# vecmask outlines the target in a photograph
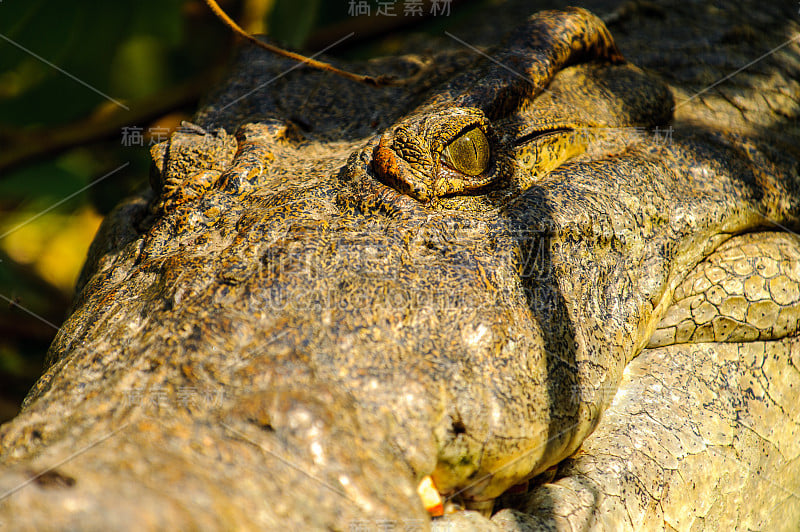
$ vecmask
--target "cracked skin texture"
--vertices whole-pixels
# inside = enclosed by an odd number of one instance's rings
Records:
[[[766,63],[738,94],[706,95],[674,109],[674,99],[698,91],[674,64],[659,74],[642,47],[632,49],[650,71],[627,64],[599,18],[575,9],[536,13],[492,55],[514,71],[459,53],[444,54],[409,86],[378,91],[315,72],[292,71],[267,91],[249,92],[292,65],[251,49],[189,128],[154,149],[153,190],[121,204],[104,224],[90,252],[73,309],[48,353],[48,369],[31,391],[19,417],[0,428],[1,492],[0,521],[14,529],[325,529],[435,527],[469,530],[795,528],[800,519],[797,297],[799,239],[779,227],[798,228],[800,192],[796,130],[783,122],[798,113],[797,50],[792,46],[770,61],[784,62],[779,75]],[[445,147],[471,128],[484,132],[492,157],[479,175],[465,175],[442,161]],[[450,500],[493,516],[464,510],[430,522],[414,489],[427,473]],[[411,56],[373,62],[365,68],[407,76],[421,65]],[[625,20],[676,16],[650,7],[644,12],[615,11]],[[531,478],[527,494],[502,495],[509,487]],[[651,133],[672,125],[671,143]],[[780,10],[761,9],[778,25]]]

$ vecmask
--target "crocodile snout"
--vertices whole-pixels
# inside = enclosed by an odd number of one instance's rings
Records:
[[[213,419],[188,419],[186,412],[164,411],[157,415],[140,409],[104,432],[96,430],[82,438],[79,446],[52,444],[43,455],[9,467],[0,476],[0,522],[12,530],[156,530],[173,529],[350,530],[354,526],[390,522],[425,529],[429,519],[417,492],[414,476],[390,445],[379,417],[354,407],[352,399],[322,383],[309,390],[305,385],[278,385],[268,390],[233,395]]]

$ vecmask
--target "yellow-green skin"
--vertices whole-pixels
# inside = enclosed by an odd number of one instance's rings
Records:
[[[800,187],[795,130],[781,123],[798,108],[797,84],[768,71],[756,88],[763,98],[780,93],[784,103],[756,129],[738,121],[746,112],[703,114],[704,99],[672,109],[685,91],[625,62],[604,25],[586,10],[534,14],[492,57],[503,65],[456,54],[435,62],[409,86],[378,91],[309,71],[294,71],[259,89],[292,65],[249,50],[227,82],[196,117],[197,125],[154,148],[153,192],[128,200],[109,217],[93,245],[72,311],[48,354],[48,369],[29,394],[21,416],[0,428],[0,521],[17,529],[328,529],[427,528],[432,525],[414,488],[428,474],[448,501],[484,511],[452,513],[432,524],[454,530],[792,528],[800,522],[798,297],[800,238],[779,229],[799,227]],[[476,175],[459,173],[440,159],[448,144],[472,127],[483,131],[492,149],[487,169]],[[419,63],[409,57],[371,64],[374,71],[411,75]],[[528,493],[499,496],[529,478]],[[670,130],[669,143],[652,132]]]

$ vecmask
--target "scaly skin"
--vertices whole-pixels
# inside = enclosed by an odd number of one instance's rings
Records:
[[[228,82],[195,119],[198,125],[155,148],[154,192],[126,201],[107,220],[93,246],[73,310],[48,353],[48,369],[30,393],[20,416],[0,429],[4,470],[0,484],[0,520],[20,529],[154,529],[175,528],[350,529],[361,526],[431,526],[414,487],[427,474],[448,499],[485,512],[510,487],[533,478],[528,494],[502,496],[491,519],[470,511],[448,515],[434,525],[481,529],[776,527],[798,523],[798,381],[796,236],[764,231],[767,219],[786,227],[798,227],[798,157],[791,138],[783,144],[767,134],[781,119],[756,131],[682,107],[671,121],[676,88],[625,62],[605,26],[586,10],[535,14],[493,57],[466,68],[464,56],[446,56],[410,86],[378,91],[302,70],[288,74],[267,91],[250,92],[292,65],[249,50]],[[492,154],[485,172],[466,176],[442,163],[441,153],[465,128],[484,131]],[[710,336],[668,332],[678,316],[715,334],[732,316],[742,324]],[[373,63],[375,71],[413,72],[412,58]],[[790,83],[784,111],[791,115],[800,99]],[[737,267],[737,251],[764,267]],[[744,293],[748,311],[724,303]],[[651,133],[672,126],[670,143]],[[770,326],[767,311],[781,318]]]

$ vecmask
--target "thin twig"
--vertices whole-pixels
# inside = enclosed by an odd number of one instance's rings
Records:
[[[348,79],[361,83],[376,87],[381,87],[403,83],[390,76],[382,75],[376,78],[371,76],[363,75],[350,72],[337,68],[330,64],[313,59],[303,55],[288,51],[276,46],[263,42],[245,31],[230,18],[220,7],[215,0],[205,0],[207,4],[217,17],[221,19],[228,27],[243,38],[256,45],[277,55],[301,62],[317,69],[333,73]]]

